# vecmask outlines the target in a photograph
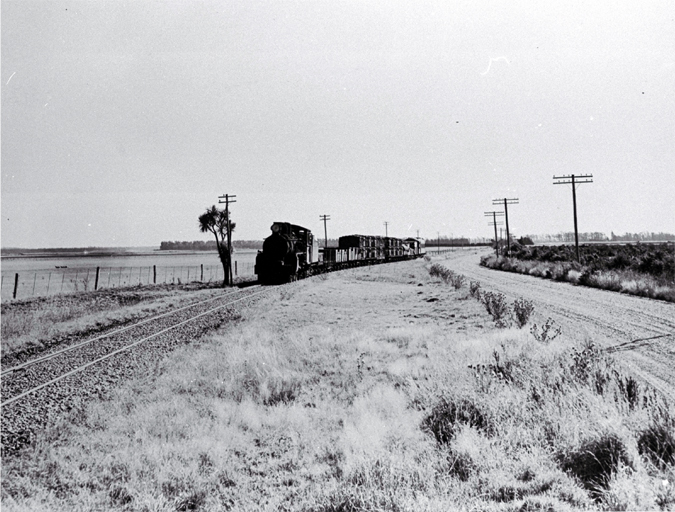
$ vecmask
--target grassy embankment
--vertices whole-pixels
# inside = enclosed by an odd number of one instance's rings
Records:
[[[514,252],[514,257],[490,255],[481,258],[481,265],[489,268],[539,277],[634,295],[675,302],[675,256],[667,244],[656,246],[646,244],[622,246],[581,246],[581,262],[576,262],[572,246],[519,247]]]
[[[101,509],[156,510],[479,510],[665,509],[675,507],[672,409],[651,391],[619,372],[610,358],[590,344],[584,347],[568,347],[563,335],[542,344],[525,329],[497,329],[461,284],[458,291],[428,273],[422,262],[412,262],[401,275],[366,269],[325,277],[283,288],[259,307],[245,313],[241,323],[227,327],[200,344],[174,352],[151,383],[130,383],[107,402],[90,406],[49,432],[42,442],[17,457],[3,461],[2,497],[5,510],[82,510]],[[417,294],[430,294],[422,314],[406,316]],[[375,304],[363,289],[374,291],[378,285],[384,292]],[[479,288],[472,282],[473,296],[479,296]],[[340,293],[348,287],[348,304]]]

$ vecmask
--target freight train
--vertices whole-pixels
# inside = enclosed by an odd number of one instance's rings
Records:
[[[262,250],[257,254],[254,272],[261,284],[275,284],[289,282],[312,275],[345,268],[417,258],[424,255],[424,247],[420,239],[413,238],[401,239],[390,237],[359,235],[340,236],[338,247],[319,248],[312,233],[309,229],[286,222],[274,222],[271,228],[272,234],[264,240]]]

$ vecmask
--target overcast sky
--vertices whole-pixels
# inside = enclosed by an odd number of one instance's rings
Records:
[[[573,231],[571,187],[553,185],[552,175],[593,173],[594,183],[578,187],[579,231],[675,231],[675,3],[671,1],[407,1],[225,1],[221,2],[2,0],[2,247],[39,247],[156,245],[159,241],[209,239],[198,231],[197,217],[223,193],[237,194],[232,210],[239,239],[263,239],[273,221],[287,221],[306,226],[324,237],[320,214],[329,214],[328,235],[383,234],[386,220],[392,236],[452,234],[491,237],[492,230],[483,214],[497,197],[520,198],[509,210],[510,227],[517,234]]]

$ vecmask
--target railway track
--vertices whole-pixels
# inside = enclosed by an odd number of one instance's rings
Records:
[[[82,404],[87,397],[106,395],[117,381],[155,368],[162,355],[179,345],[193,340],[235,317],[234,308],[266,292],[257,286],[241,290],[232,290],[126,326],[27,361],[2,371],[1,399],[2,415],[2,452],[13,451],[34,439],[36,430],[52,422],[60,414]]]
[[[168,312],[153,316],[125,327],[111,331],[99,336],[94,337],[43,356],[38,357],[1,371],[0,375],[3,379],[16,372],[23,371],[27,368],[36,364],[55,358],[62,354],[76,349],[83,346],[136,328],[140,326],[177,313],[182,311],[191,309],[201,305],[216,301],[228,296],[236,294],[239,290],[232,290],[223,295],[220,295],[186,305]]]

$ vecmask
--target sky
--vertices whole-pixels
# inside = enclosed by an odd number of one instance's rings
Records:
[[[2,148],[2,247],[148,246],[171,240],[209,240],[198,228],[198,216],[225,194],[237,195],[231,210],[238,239],[263,239],[275,220],[303,225],[323,238],[322,214],[330,215],[328,234],[331,238],[353,233],[428,237],[445,236],[492,237],[493,230],[483,212],[494,210],[493,198],[517,198],[519,203],[509,207],[509,227],[516,236],[573,231],[572,187],[553,184],[553,175],[593,175],[593,181],[576,189],[580,232],[675,231],[675,1],[659,1],[375,1],[61,1],[2,0]]]

